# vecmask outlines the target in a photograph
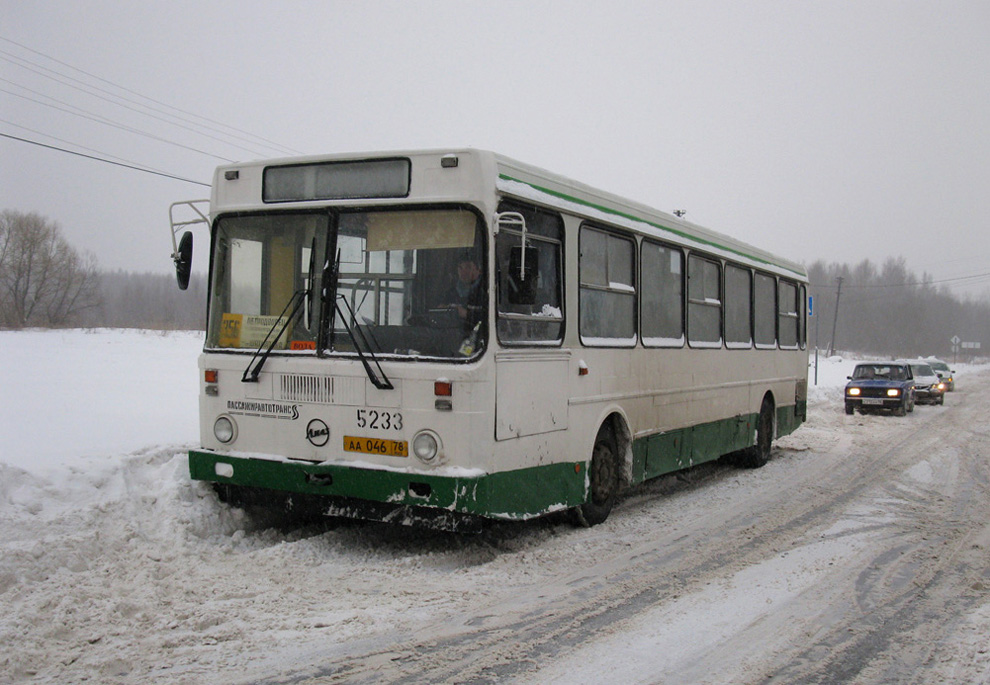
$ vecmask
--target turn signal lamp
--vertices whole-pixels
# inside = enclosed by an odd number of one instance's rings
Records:
[[[443,379],[439,379],[434,382],[435,402],[435,408],[439,411],[452,411],[452,384],[449,380]]]
[[[219,389],[217,385],[218,379],[218,371],[215,369],[204,369],[205,391],[206,395],[215,397],[219,395]]]

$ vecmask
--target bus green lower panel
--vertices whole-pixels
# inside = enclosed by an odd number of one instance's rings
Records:
[[[800,401],[796,405],[779,407],[777,411],[777,437],[781,437],[789,434],[795,431],[807,419],[807,401]]]
[[[723,455],[750,447],[754,444],[755,432],[759,414],[754,413],[648,436],[635,441],[633,448],[633,482],[640,482],[716,459]],[[801,425],[806,415],[806,402],[795,405],[778,407],[776,414],[776,432],[778,437],[791,433]]]
[[[741,416],[648,436],[634,443],[634,480],[638,482],[683,469],[716,459],[722,455],[751,446],[753,442],[757,414]]]
[[[261,488],[275,491],[380,502],[392,505],[444,509],[452,512],[502,519],[525,519],[581,504],[584,500],[585,490],[584,464],[571,462],[482,475],[476,477],[431,475],[427,473],[369,469],[346,465],[319,464],[236,457],[205,451],[190,451],[189,456],[190,475],[193,479],[252,488]]]

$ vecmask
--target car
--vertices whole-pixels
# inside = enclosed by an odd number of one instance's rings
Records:
[[[844,399],[846,414],[852,414],[857,410],[864,414],[870,411],[889,411],[898,416],[903,416],[914,409],[916,399],[914,378],[910,364],[903,362],[864,362],[856,365],[852,375],[848,377],[849,383],[845,386]]]
[[[928,363],[940,378],[945,385],[945,391],[948,392],[954,391],[954,379],[955,371],[951,370],[949,366],[946,362],[936,359],[927,359]]]
[[[914,378],[916,403],[939,404],[944,404],[944,398],[945,386],[941,379],[932,368],[927,360],[899,360],[909,365]]]

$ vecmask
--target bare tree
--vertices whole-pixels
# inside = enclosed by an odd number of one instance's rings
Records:
[[[92,255],[80,255],[64,238],[58,225],[35,213],[23,213],[5,209],[0,215],[0,325],[16,328],[32,325],[63,326],[86,310],[99,305],[98,274],[95,259]]]

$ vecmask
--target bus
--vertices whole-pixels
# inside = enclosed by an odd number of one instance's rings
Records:
[[[201,447],[188,452],[191,478],[213,483],[223,500],[316,509],[320,514],[454,530],[476,530],[489,520],[520,521],[567,510],[582,526],[603,523],[621,491],[638,483],[728,455],[741,466],[761,467],[770,457],[772,441],[799,428],[807,413],[807,272],[798,264],[685,220],[486,150],[454,149],[298,157],[227,165],[216,170],[210,198],[171,207],[173,256],[181,288],[188,283],[192,254],[192,223],[206,223],[210,237],[206,335],[199,363]]]

